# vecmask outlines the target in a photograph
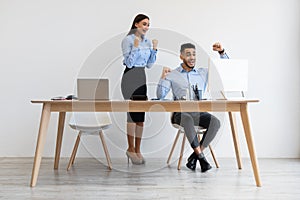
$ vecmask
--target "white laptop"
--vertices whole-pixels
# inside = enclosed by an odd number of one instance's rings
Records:
[[[209,82],[208,87],[211,93],[212,92],[243,92],[247,91],[248,87],[248,60],[240,59],[212,59],[214,60],[210,60],[209,67]]]
[[[94,78],[78,78],[77,81],[77,95],[79,100],[109,100],[109,79],[103,78],[98,78],[100,79]]]

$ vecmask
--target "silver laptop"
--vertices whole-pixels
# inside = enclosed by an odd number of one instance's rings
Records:
[[[104,79],[82,78],[78,78],[77,81],[77,95],[79,100],[109,100],[109,79]]]

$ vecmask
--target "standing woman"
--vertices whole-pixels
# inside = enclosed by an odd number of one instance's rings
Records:
[[[138,14],[134,19],[130,30],[126,37],[122,41],[122,50],[124,59],[123,64],[127,68],[125,68],[121,83],[121,88],[124,99],[131,99],[133,95],[142,95],[146,97],[147,93],[146,77],[145,72],[145,67],[151,68],[156,60],[157,48],[158,40],[152,40],[152,42],[145,37],[146,32],[149,30],[149,17],[143,14]],[[128,148],[126,154],[128,158],[128,163],[131,159],[132,164],[144,164],[145,161],[140,151],[140,147],[143,130],[145,116],[145,112],[131,112],[127,114],[127,132]]]

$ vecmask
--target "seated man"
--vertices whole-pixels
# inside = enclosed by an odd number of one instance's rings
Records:
[[[183,99],[194,99],[193,90],[196,86],[199,90],[205,91],[208,80],[208,69],[204,68],[195,68],[196,54],[195,44],[187,43],[181,45],[180,54],[180,58],[182,62],[179,67],[173,70],[164,66],[161,78],[157,87],[157,97],[160,99],[164,99],[168,92],[172,89],[174,100]],[[175,112],[172,117],[172,123],[178,124],[182,126],[194,152],[189,157],[186,165],[189,169],[194,170],[196,169],[197,160],[199,160],[202,172],[206,172],[207,170],[211,169],[211,165],[207,161],[203,153],[203,151],[215,137],[220,127],[220,121],[214,116],[206,112]],[[219,52],[221,58],[229,59],[220,43],[215,43],[213,46],[213,50]],[[199,144],[197,135],[194,126],[200,126],[206,129],[202,139]]]

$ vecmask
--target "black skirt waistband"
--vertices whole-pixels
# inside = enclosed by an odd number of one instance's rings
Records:
[[[129,67],[125,66],[124,74],[125,73],[129,71],[135,69],[133,70],[140,71],[144,71],[145,69],[145,67],[137,67],[133,66],[132,68],[127,68]]]

